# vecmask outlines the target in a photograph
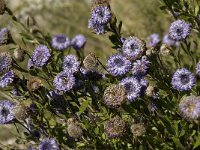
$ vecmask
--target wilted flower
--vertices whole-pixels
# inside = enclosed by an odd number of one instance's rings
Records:
[[[172,79],[172,83],[171,81],[173,88],[174,88],[178,90],[179,91],[185,91],[189,90],[195,85],[196,81],[194,74],[190,72],[190,71],[185,68],[181,68],[183,69],[178,69],[174,74]]]
[[[0,101],[0,124],[5,124],[9,123],[15,119],[15,118],[13,114],[13,109],[15,105],[14,103],[10,101],[4,100],[5,101]]]
[[[166,34],[163,38],[162,43],[167,45],[170,46],[175,46],[176,43],[178,43],[174,40],[170,38],[168,34]]]
[[[116,85],[114,84],[109,86],[105,89],[104,94],[104,98],[103,96],[104,102],[108,107],[112,108],[116,108],[120,107],[125,101],[126,99],[125,88],[124,90],[123,86],[119,85]]]
[[[136,138],[141,136],[145,134],[146,130],[146,129],[144,125],[145,124],[139,123],[133,123],[131,126],[131,132],[133,133],[133,137]]]
[[[83,62],[84,66],[87,70],[97,70],[98,64],[98,60],[96,56],[94,55],[96,54],[91,53],[90,54],[86,56]]]
[[[81,35],[76,35],[71,41],[71,45],[75,50],[79,50],[84,47],[84,46],[86,42],[86,40],[85,36],[84,36],[80,34]]]
[[[75,83],[75,77],[70,73],[65,71],[61,71],[63,72],[58,73],[56,77],[54,79],[53,84],[56,90],[58,90],[60,92],[66,92],[70,91],[73,87]]]
[[[22,48],[16,48],[14,51],[13,55],[16,60],[19,61],[23,61],[26,53],[25,52]]]
[[[119,116],[115,116],[117,117],[112,118],[105,123],[104,128],[105,131],[109,139],[110,138],[118,138],[122,137],[125,132],[126,125],[122,118],[119,117]]]
[[[127,100],[128,98],[129,102],[131,102],[140,96],[141,90],[141,85],[137,79],[133,77],[127,77],[123,79],[120,83],[125,89],[126,94],[127,96]]]
[[[37,68],[41,68],[42,67],[46,64],[50,57],[51,56],[50,51],[47,46],[43,45],[38,45],[34,51],[30,61],[32,61],[28,63],[31,64]]]
[[[66,56],[65,56],[63,60],[62,66],[63,70],[66,70],[64,71],[74,73],[77,72],[79,69],[80,63],[75,55],[71,54]]]
[[[23,104],[21,103],[17,104],[13,109],[13,115],[14,115],[16,119],[21,120],[26,120],[24,119],[28,118],[29,114],[28,116],[28,112],[29,108]]]
[[[0,15],[3,15],[5,11],[6,7],[6,5],[5,0],[0,0]]]
[[[149,85],[146,90],[145,94],[150,97],[152,97],[154,94],[154,87],[155,86]]]
[[[200,97],[198,97],[191,95],[193,96],[188,96],[183,98],[180,102],[179,105],[179,109],[181,116],[188,120],[194,120],[199,118],[200,116]]]
[[[0,79],[0,88],[3,88],[7,86],[13,82],[14,80],[14,71],[12,70],[8,72],[3,75]]]
[[[127,37],[123,44],[122,51],[123,49],[123,54],[127,57],[134,60],[140,58],[145,50],[146,50],[146,46],[144,42],[136,37],[129,37],[128,39]]]
[[[164,44],[162,44],[160,48],[160,53],[162,56],[166,56],[170,55],[170,52],[171,50],[168,45]]]
[[[73,139],[77,139],[81,137],[83,133],[82,129],[77,121],[73,118],[69,118],[67,121],[67,126],[68,124],[67,131],[70,137],[75,138]]]
[[[96,34],[101,34],[105,33],[106,28],[107,24],[111,19],[112,15],[110,8],[108,6],[100,5],[98,6],[97,6],[92,10],[90,20],[89,18],[88,24],[88,28],[95,30]]]
[[[124,57],[120,54],[115,54],[111,56],[108,60],[107,64],[109,73],[114,76],[120,76],[126,74],[131,68],[131,62],[125,57]]]
[[[146,75],[149,68],[149,66],[150,62],[148,61],[146,57],[142,57],[140,60],[136,60],[133,64],[133,74],[136,76],[145,76]]]
[[[67,49],[70,45],[70,40],[69,40],[67,36],[66,38],[66,36],[62,34],[57,34],[59,35],[55,35],[52,39],[52,43],[51,43],[53,48],[54,48],[58,50],[62,50]]]
[[[41,142],[40,143],[38,147],[38,150],[59,150],[58,144],[57,143],[55,139],[53,138],[47,138],[45,139]]]
[[[176,41],[180,41],[184,40],[190,35],[191,31],[191,24],[188,23],[183,20],[178,20],[174,21],[170,26],[169,31],[169,38],[174,40]]]
[[[156,47],[160,42],[160,38],[159,34],[154,34],[156,33],[152,34],[147,38],[147,47]]]
[[[8,44],[12,41],[12,38],[10,32],[7,28],[4,28],[0,29],[0,46]]]
[[[40,87],[41,89],[42,83],[42,81],[40,79],[34,78],[29,80],[28,79],[27,86],[28,90],[34,92],[32,91],[37,91]]]
[[[12,65],[12,60],[11,55],[7,52],[0,52],[0,74],[1,74],[5,73],[11,69]]]

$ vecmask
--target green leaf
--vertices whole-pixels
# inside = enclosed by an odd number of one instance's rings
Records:
[[[172,138],[173,142],[177,145],[176,146],[182,150],[186,150],[184,146],[183,146],[178,138],[174,137]]]
[[[200,133],[199,131],[198,136],[194,145],[193,149],[195,149],[200,146]]]
[[[89,104],[89,100],[88,102],[87,100],[83,102],[79,109],[79,114],[81,114],[85,111]]]

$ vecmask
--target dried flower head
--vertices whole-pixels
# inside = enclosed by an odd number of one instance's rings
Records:
[[[86,56],[83,62],[84,66],[87,70],[92,70],[90,71],[94,70],[97,70],[98,64],[98,58],[94,55],[96,54],[91,53],[90,54]]]
[[[73,118],[69,118],[67,121],[67,126],[68,124],[67,131],[70,137],[75,138],[73,139],[77,139],[81,137],[83,133],[82,129],[78,122],[78,121]]]
[[[123,86],[119,85],[113,85],[115,84],[108,86],[104,92],[104,102],[108,107],[112,108],[116,108],[120,107],[125,101],[126,99],[125,88],[124,90]]]
[[[27,85],[28,90],[34,92],[32,91],[36,91],[41,88],[42,84],[42,81],[39,79],[36,78],[28,80]]]
[[[163,56],[169,56],[171,51],[170,47],[168,45],[164,44],[162,44],[160,48],[160,52],[159,53]]]
[[[145,134],[146,130],[146,129],[143,123],[133,123],[131,126],[131,132],[133,133],[133,137],[136,138],[141,136]]]
[[[0,74],[6,73],[7,72],[11,69],[12,65],[12,60],[11,55],[7,52],[0,52]]]
[[[191,95],[193,96],[189,96],[185,97],[180,101],[179,106],[180,115],[187,120],[195,120],[199,118],[200,116],[200,97],[195,96]]]
[[[0,15],[3,15],[5,11],[6,7],[6,5],[5,0],[0,0]]]
[[[171,83],[174,89],[177,89],[179,91],[186,91],[192,89],[193,86],[195,85],[196,81],[194,74],[190,72],[190,71],[185,68],[180,68],[182,69],[178,69],[174,74],[172,78],[172,82]]]
[[[118,116],[115,117],[107,121],[104,126],[105,133],[107,134],[108,138],[118,138],[122,137],[125,132],[126,128],[126,125],[122,118],[121,118]]]
[[[21,62],[22,61],[25,59],[25,54],[26,54],[24,50],[21,48],[16,48],[14,51],[13,55],[16,60]]]
[[[40,143],[38,147],[38,150],[59,150],[58,144],[57,143],[55,139],[53,138],[47,138],[42,141]]]
[[[5,100],[1,101],[0,102],[0,124],[6,124],[12,122],[15,118],[13,114],[13,109],[15,105],[13,102]]]
[[[7,28],[4,28],[0,29],[0,46],[8,44],[12,42],[12,37],[9,30]]]
[[[29,114],[28,115],[29,108],[22,103],[20,103],[16,105],[13,109],[13,115],[14,115],[16,119],[21,120],[26,120],[24,119],[28,118]]]
[[[154,94],[154,86],[150,85],[149,85],[146,90],[145,93],[147,96],[152,97]]]
[[[123,49],[123,54],[128,58],[134,60],[140,58],[146,49],[146,47],[145,42],[141,40],[136,37],[129,37],[128,39],[127,37],[123,44],[122,51]]]
[[[69,38],[62,34],[57,34],[59,35],[55,35],[52,39],[52,43],[51,43],[53,48],[57,49],[58,50],[62,50],[66,49],[70,47],[70,42]]]

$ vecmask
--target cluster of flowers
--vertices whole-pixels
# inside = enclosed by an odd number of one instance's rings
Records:
[[[111,112],[112,110],[121,112],[110,116],[103,121],[104,131],[108,138],[118,138],[123,137],[127,132],[127,124],[123,117],[123,113],[122,109],[124,105],[130,105],[137,100],[145,97],[146,95],[154,99],[160,99],[148,81],[149,71],[151,64],[149,57],[147,54],[148,49],[155,48],[159,45],[161,41],[158,34],[153,34],[147,38],[147,43],[135,36],[131,36],[126,38],[120,36],[119,41],[120,45],[116,54],[111,55],[104,66],[94,54],[90,53],[87,57],[83,58],[79,55],[81,50],[82,52],[87,39],[82,35],[77,35],[71,40],[63,34],[60,34],[52,37],[50,43],[37,45],[35,49],[28,59],[27,65],[28,71],[26,73],[33,71],[45,73],[50,77],[46,79],[51,88],[45,86],[40,79],[25,79],[25,86],[24,80],[15,74],[15,70],[19,68],[16,61],[23,61],[27,53],[20,48],[15,49],[13,53],[13,57],[7,52],[0,52],[0,89],[19,88],[12,90],[12,95],[17,96],[21,95],[26,99],[32,99],[31,104],[27,106],[21,102],[15,102],[3,99],[0,103],[0,124],[16,123],[20,123],[20,120],[25,120],[30,123],[26,126],[27,131],[32,130],[30,126],[31,118],[40,114],[39,118],[42,117],[40,110],[36,104],[43,109],[48,109],[48,101],[53,106],[53,110],[58,107],[64,110],[52,111],[56,117],[63,114],[67,120],[66,124],[67,128],[67,134],[74,139],[79,139],[84,136],[84,131],[80,123],[82,117],[91,119],[87,113],[87,116],[77,116],[77,110],[70,110],[72,106],[84,107],[84,100],[87,101],[92,97],[93,101],[100,101],[102,107],[106,106]],[[88,28],[94,30],[96,34],[103,34],[109,30],[109,26],[114,16],[110,8],[108,1],[96,0],[92,9],[90,18],[88,24]],[[172,47],[176,45],[176,43],[184,41],[190,34],[192,29],[191,24],[181,20],[176,20],[170,25],[168,34],[163,37],[162,43]],[[190,90],[194,87],[196,82],[195,75],[186,68],[178,68],[171,78],[171,90],[176,90],[182,92]],[[200,98],[196,96],[186,96],[179,102],[179,111],[181,116],[187,120],[194,120],[200,118]],[[47,132],[39,132],[41,129],[37,129],[39,133],[44,133],[42,140],[37,146],[39,150],[57,150],[60,146],[57,139],[48,135]],[[145,125],[142,121],[138,123],[133,122],[130,126],[130,130],[133,134],[134,138],[139,137],[144,135],[146,131]],[[4,28],[0,30],[0,45],[8,44],[13,41],[8,29]],[[71,47],[76,50],[78,55],[70,54],[64,55],[64,52],[70,52]],[[105,82],[105,87],[98,87],[98,80]],[[197,75],[200,76],[200,61],[196,68]],[[68,96],[74,101],[71,105],[67,99]],[[104,69],[101,73],[99,70],[99,64]],[[43,87],[48,92],[41,93]],[[40,104],[38,99],[44,100]],[[65,115],[68,110],[71,114]],[[99,118],[93,115],[97,120]],[[44,125],[46,123],[40,122]]]

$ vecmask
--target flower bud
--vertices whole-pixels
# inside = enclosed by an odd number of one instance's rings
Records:
[[[81,137],[83,133],[82,129],[79,124],[74,118],[71,118],[67,120],[67,126],[68,124],[67,131],[70,137],[75,138],[73,139],[77,139]]]
[[[86,56],[83,62],[84,66],[87,70],[97,70],[98,65],[98,61],[96,56],[94,55],[96,54],[91,53],[90,54]]]
[[[133,137],[136,138],[145,134],[146,130],[145,126],[143,125],[145,124],[139,123],[135,123],[131,125],[131,132],[133,133]]]
[[[30,79],[27,84],[27,86],[28,90],[34,92],[32,91],[37,91],[42,85],[42,81],[39,79]]]
[[[25,52],[23,49],[19,48],[17,48],[16,50],[15,48],[13,55],[16,60],[21,62],[22,61],[24,60]]]
[[[5,11],[6,7],[6,5],[5,0],[0,0],[0,15],[3,15]]]

